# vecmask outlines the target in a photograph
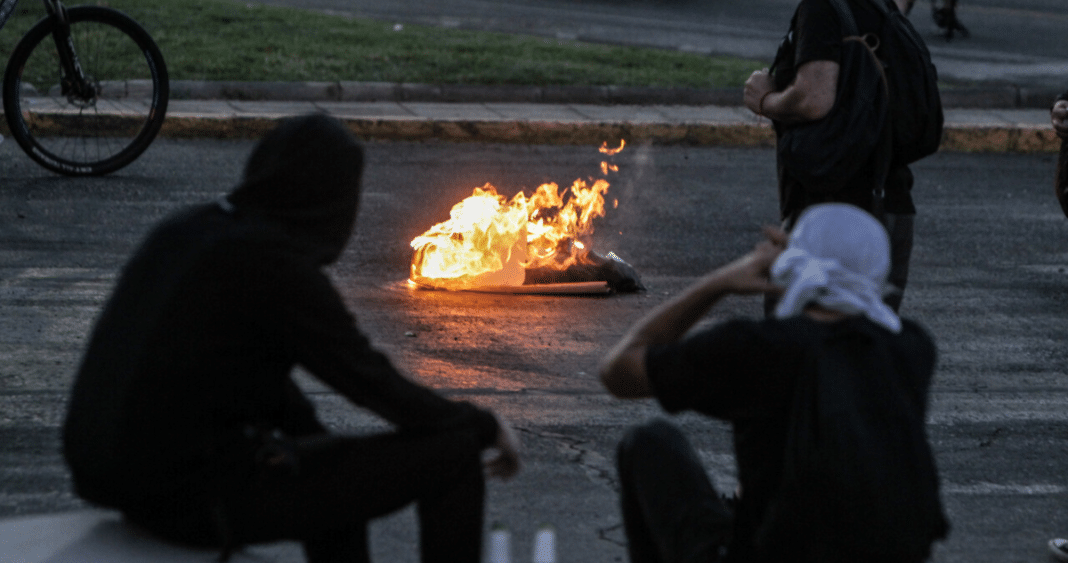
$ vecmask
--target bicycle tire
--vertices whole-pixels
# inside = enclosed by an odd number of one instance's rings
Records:
[[[2,88],[4,112],[12,137],[30,158],[51,171],[72,176],[104,175],[120,169],[137,159],[154,140],[164,122],[169,95],[169,80],[162,53],[150,35],[132,18],[114,9],[95,6],[75,6],[67,9],[72,41],[81,67],[96,90],[96,96],[86,101],[62,94],[59,82],[62,71],[52,34],[57,22],[47,17],[36,24],[16,45],[5,70]]]

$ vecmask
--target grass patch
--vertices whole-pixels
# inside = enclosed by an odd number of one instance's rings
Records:
[[[610,46],[561,40],[406,25],[396,31],[392,23],[321,14],[303,10],[258,5],[228,0],[110,0],[86,3],[105,5],[124,11],[142,24],[159,44],[173,80],[326,81],[338,80],[442,84],[503,85],[608,85],[703,88],[741,86],[752,71],[767,65],[763,62],[641,48]],[[17,40],[45,13],[38,0],[21,0],[16,12],[0,32],[0,64],[5,64]]]

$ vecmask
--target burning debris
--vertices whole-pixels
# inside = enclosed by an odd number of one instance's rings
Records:
[[[606,293],[612,291],[634,292],[644,289],[635,270],[613,253],[603,256],[588,249],[588,240],[594,231],[593,220],[606,214],[604,197],[610,185],[605,179],[596,179],[590,184],[580,179],[562,191],[556,183],[543,184],[529,197],[521,192],[508,200],[489,184],[475,189],[472,195],[456,204],[450,212],[450,219],[434,226],[410,243],[414,251],[409,282],[418,287],[454,290],[489,290],[520,293]],[[602,175],[618,171],[618,167],[607,162],[601,162]],[[602,154],[613,155],[624,149],[622,141],[618,148],[601,147]]]

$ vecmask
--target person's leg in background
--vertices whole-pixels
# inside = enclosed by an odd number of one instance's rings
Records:
[[[887,281],[894,286],[895,292],[883,299],[895,312],[899,311],[903,298],[903,294],[908,280],[909,266],[913,244],[914,215],[908,214],[883,213],[883,223],[887,230],[890,240],[891,266]]]
[[[970,37],[970,31],[957,19],[956,10],[958,0],[944,0],[940,8],[936,2],[932,0],[932,16],[937,26],[944,30],[944,36],[948,42],[954,37],[955,32],[959,32],[962,37],[966,38]]]

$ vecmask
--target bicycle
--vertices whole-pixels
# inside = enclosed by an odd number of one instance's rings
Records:
[[[69,176],[103,175],[120,169],[137,159],[156,137],[164,121],[169,97],[169,79],[162,53],[150,35],[134,20],[118,10],[97,6],[75,6],[67,8],[58,0],[42,0],[47,13],[16,45],[10,56],[2,82],[3,109],[11,136],[29,157],[47,169]],[[0,29],[6,23],[19,0],[0,0]]]

